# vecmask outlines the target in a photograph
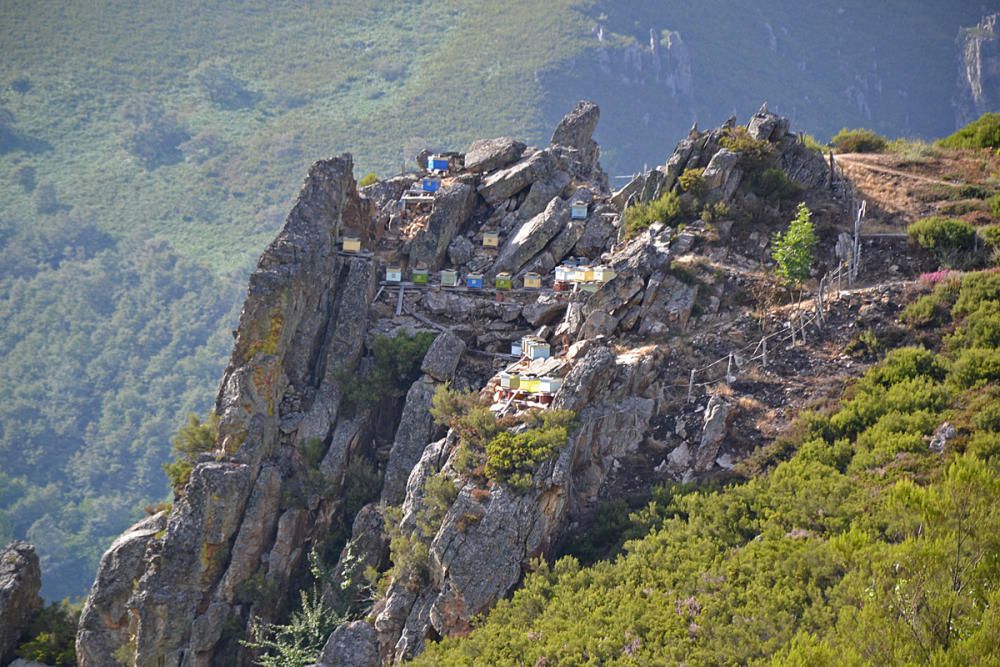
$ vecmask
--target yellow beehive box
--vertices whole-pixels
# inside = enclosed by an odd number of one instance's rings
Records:
[[[530,272],[525,274],[523,284],[524,282],[524,288],[529,289],[539,289],[542,285],[541,277],[538,273]]]
[[[342,241],[342,248],[344,252],[356,253],[361,251],[361,242],[359,238],[355,237],[344,237]]]
[[[483,237],[483,246],[495,248],[499,246],[499,234],[496,232],[484,232]]]

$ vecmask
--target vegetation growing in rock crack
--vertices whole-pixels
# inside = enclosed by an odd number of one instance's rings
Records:
[[[162,465],[169,480],[175,495],[179,495],[188,482],[195,463],[200,455],[213,450],[218,433],[218,417],[213,411],[204,421],[200,420],[197,415],[190,414],[186,423],[175,435],[172,440],[174,454],[178,457],[174,462]]]
[[[633,238],[654,223],[670,224],[676,220],[681,213],[681,201],[679,195],[675,192],[671,191],[663,194],[657,199],[646,203],[637,203],[627,208],[624,213],[624,222],[627,238]]]
[[[371,344],[372,365],[369,373],[359,378],[356,373],[345,371],[339,373],[340,380],[345,389],[345,398],[349,405],[355,408],[373,407],[383,400],[397,398],[405,394],[411,384],[419,377],[421,363],[436,334],[424,331],[413,333],[402,331],[392,337],[381,335],[375,336]]]
[[[440,385],[433,396],[431,412],[436,422],[453,429],[458,438],[455,466],[462,473],[481,480],[507,484],[517,491],[525,491],[531,487],[533,474],[538,465],[548,460],[566,443],[576,415],[573,411],[556,409],[540,410],[534,409],[498,419],[478,394],[457,392],[446,385]]]

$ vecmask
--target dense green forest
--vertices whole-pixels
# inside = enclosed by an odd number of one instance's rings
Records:
[[[315,159],[344,151],[354,152],[359,174],[397,172],[407,157],[426,146],[461,148],[476,138],[507,134],[542,143],[558,118],[577,98],[592,97],[605,107],[599,135],[610,172],[628,172],[664,157],[695,115],[706,125],[735,112],[746,116],[765,98],[777,109],[803,117],[806,128],[822,136],[844,125],[870,125],[888,134],[944,133],[955,69],[957,28],[978,22],[981,3],[969,0],[912,10],[902,2],[871,6],[858,0],[809,8],[786,0],[762,0],[737,12],[722,2],[506,2],[427,0],[409,3],[257,0],[203,4],[111,0],[44,3],[8,0],[0,27],[0,336],[0,371],[5,398],[0,415],[0,540],[23,536],[37,543],[45,571],[43,594],[50,599],[86,592],[100,552],[148,504],[168,493],[159,465],[170,458],[170,436],[192,411],[204,413],[221,373],[247,273],[254,258],[278,230],[307,168]],[[695,98],[675,99],[666,79],[649,68],[651,28],[666,46],[678,30],[689,51]],[[884,44],[884,25],[895,25],[893,46]],[[885,82],[886,96],[871,97]],[[596,25],[607,26],[599,42]]]
[[[742,465],[749,481],[719,490],[659,489],[650,504],[606,532],[632,538],[616,558],[585,565],[570,555],[549,566],[540,561],[511,600],[501,602],[468,638],[449,639],[431,647],[415,664],[537,664],[708,665],[731,664],[846,665],[881,664],[1000,665],[995,643],[1000,625],[1000,430],[1000,276],[995,270],[946,278],[904,312],[904,321],[934,311],[914,337],[939,349],[897,348],[846,391],[839,406],[802,416],[796,432],[766,447]]]

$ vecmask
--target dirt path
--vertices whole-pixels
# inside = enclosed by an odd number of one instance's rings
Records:
[[[916,181],[937,185],[941,185],[949,187],[961,187],[969,184],[956,181],[949,181],[927,177],[871,163],[872,157],[866,154],[842,154],[835,156],[835,160],[851,166],[858,166],[868,170],[900,177]]]

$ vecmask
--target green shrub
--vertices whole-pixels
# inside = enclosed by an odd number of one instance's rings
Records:
[[[16,652],[19,657],[57,667],[74,667],[77,663],[75,649],[76,632],[83,603],[77,604],[64,600],[43,607],[34,613],[25,634],[26,639],[18,646]]]
[[[366,186],[372,185],[380,181],[378,177],[374,172],[369,172],[360,179],[357,184],[359,188],[368,187]]]
[[[1000,271],[980,271],[967,274],[962,279],[957,298],[952,309],[952,317],[961,317],[972,313],[979,309],[980,305],[986,301],[1000,301]]]
[[[971,246],[974,239],[975,229],[968,223],[957,219],[937,216],[920,219],[908,226],[907,231],[910,237],[923,248],[928,250],[951,249],[966,249]]]
[[[875,357],[880,354],[884,347],[875,334],[873,330],[869,328],[849,341],[845,348],[845,352],[850,356],[857,358]]]
[[[670,224],[681,215],[681,203],[679,195],[672,191],[663,194],[659,199],[643,204],[636,204],[627,208],[624,214],[624,220],[626,231],[626,238],[632,238],[646,229],[654,223],[659,222],[665,224]]]
[[[965,184],[959,188],[958,196],[964,199],[974,199],[985,200],[990,198],[993,193],[992,189],[985,186],[974,184]]]
[[[763,198],[769,198],[774,197],[782,199],[793,197],[801,191],[801,186],[787,178],[786,173],[780,167],[771,167],[750,173],[750,190],[756,195]]]
[[[868,371],[863,379],[862,384],[869,387],[877,385],[888,388],[906,381],[923,378],[939,381],[944,379],[947,371],[946,367],[934,353],[923,348],[905,347],[893,350],[888,353],[882,363]]]
[[[707,188],[703,177],[704,171],[703,167],[696,169],[685,169],[678,178],[678,183],[683,191],[691,194],[701,200],[707,193]]]
[[[962,351],[955,360],[951,370],[950,377],[960,388],[971,388],[981,386],[989,382],[995,382],[1000,380],[1000,350],[996,349],[976,348],[970,348]]]
[[[868,129],[853,129],[843,128],[830,140],[836,151],[840,153],[878,153],[886,150],[888,143],[885,138]]]
[[[1000,113],[988,113],[967,125],[948,137],[939,141],[938,145],[947,148],[981,149],[988,148],[995,149],[1000,148]]]
[[[995,218],[1000,219],[1000,192],[991,196],[987,201],[991,215]]]
[[[171,463],[163,464],[163,468],[167,476],[175,495],[179,495],[188,482],[195,462],[201,454],[213,451],[218,434],[218,417],[213,411],[203,423],[195,414],[189,414],[187,423],[172,437],[173,453],[179,457]]]
[[[962,321],[962,325],[947,339],[949,347],[953,349],[968,347],[1000,347],[1000,301],[983,301],[975,311],[971,313]]]
[[[412,334],[405,332],[399,332],[393,337],[377,335],[370,346],[374,361],[370,374],[358,379],[355,374],[345,370],[339,374],[339,380],[345,388],[345,397],[348,405],[356,409],[375,406],[383,399],[397,398],[405,394],[409,387],[420,375],[420,368],[423,358],[436,336],[433,332],[419,332]]]
[[[755,139],[749,133],[745,127],[739,126],[726,130],[720,141],[720,146],[740,154],[740,166],[749,173],[763,170],[774,153],[774,148],[768,141]]]
[[[571,423],[575,417],[575,412],[564,410],[547,410],[540,413],[540,418],[536,416],[539,423],[520,432],[502,431],[492,438],[486,445],[486,473],[491,479],[509,484],[517,490],[526,490],[531,485],[531,475],[539,464],[549,459],[560,448],[566,444]]]
[[[803,144],[807,149],[820,154],[824,154],[826,150],[825,146],[819,143],[815,136],[807,133],[802,135]]]
[[[960,286],[960,280],[950,279],[937,284],[931,293],[920,297],[906,306],[899,317],[901,321],[912,326],[924,327],[933,325],[937,326],[942,325],[950,319],[952,306],[958,297]]]

